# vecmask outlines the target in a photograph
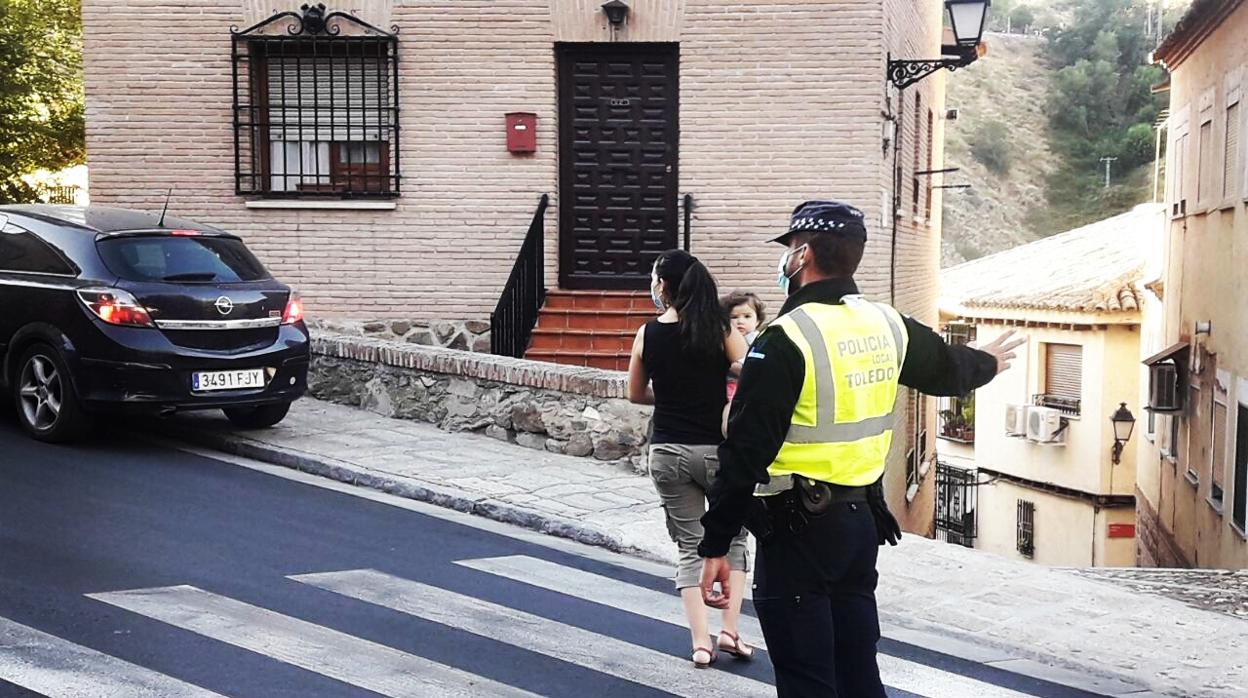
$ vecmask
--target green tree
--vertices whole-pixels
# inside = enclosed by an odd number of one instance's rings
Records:
[[[80,0],[0,0],[0,201],[33,201],[38,194],[20,178],[37,169],[57,169],[82,162],[85,155]]]
[[[1024,5],[1020,5],[1009,14],[1010,21],[1010,25],[1013,31],[1020,33],[1024,32],[1036,22],[1036,15],[1034,11],[1030,6]]]
[[[1162,80],[1163,70],[1147,64],[1147,56],[1155,41],[1148,36],[1148,3],[1144,0],[1067,0],[1057,8],[1068,13],[1073,21],[1051,31],[1048,54],[1056,71],[1048,97],[1052,147],[1061,158],[1061,165],[1048,182],[1047,197],[1050,205],[1042,218],[1035,219],[1036,232],[1047,235],[1124,211],[1147,198],[1149,181],[1139,173],[1153,158],[1153,126],[1164,104],[1165,96],[1152,94],[1152,86]],[[1115,157],[1113,186],[1105,189],[1103,157]]]

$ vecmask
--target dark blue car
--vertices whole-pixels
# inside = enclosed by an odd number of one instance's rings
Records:
[[[25,205],[0,207],[0,355],[0,382],[16,405],[19,422],[36,439],[58,442],[84,435],[94,417],[132,412],[166,414],[181,410],[222,409],[233,423],[250,428],[269,427],[284,418],[292,401],[304,395],[310,353],[300,300],[289,287],[275,280],[238,237],[212,227],[163,215],[115,208]]]

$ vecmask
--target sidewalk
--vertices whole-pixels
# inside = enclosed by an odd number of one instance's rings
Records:
[[[879,597],[885,636],[1009,670],[1112,695],[1148,696],[1155,695],[1229,697],[1248,695],[1248,620],[1233,613],[1243,604],[1216,606],[1225,612],[1210,611],[1150,585],[1146,593],[1128,570],[1112,573],[1050,569],[908,535],[899,547],[881,549]],[[585,542],[662,561],[675,560],[675,548],[668,538],[657,498],[647,477],[627,467],[546,453],[476,435],[447,433],[427,425],[381,417],[364,411],[309,399],[298,402],[280,427],[264,431],[236,431],[218,413],[178,416],[163,431],[186,441]],[[1167,584],[1179,590],[1185,583],[1183,570],[1167,573]],[[1240,574],[1226,595],[1248,587]]]

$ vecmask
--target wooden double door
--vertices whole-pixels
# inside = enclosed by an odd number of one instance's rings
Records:
[[[678,217],[679,53],[677,44],[561,44],[557,46],[559,85],[559,275],[562,289],[648,289],[651,269],[657,254],[678,244]]]

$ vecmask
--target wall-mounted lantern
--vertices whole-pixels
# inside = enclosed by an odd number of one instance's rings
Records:
[[[611,0],[601,6],[602,11],[606,14],[609,22],[613,28],[617,28],[624,24],[631,8],[621,0]]]
[[[1125,402],[1110,416],[1114,431],[1114,444],[1112,452],[1112,464],[1119,464],[1124,447],[1132,435],[1135,419],[1131,412],[1127,408]]]
[[[976,47],[981,41],[990,0],[946,0],[945,5],[950,17],[951,25],[957,45],[967,47]]]
[[[953,70],[970,65],[982,55],[983,47],[981,42],[988,8],[992,0],[944,0],[954,37],[955,44],[942,46],[942,57],[938,59],[900,60],[889,59],[887,65],[887,77],[898,89],[902,89],[941,69]]]

